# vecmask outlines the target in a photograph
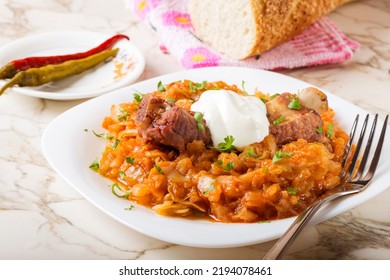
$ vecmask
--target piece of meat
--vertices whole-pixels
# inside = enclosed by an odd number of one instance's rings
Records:
[[[155,144],[160,144],[172,147],[182,152],[186,149],[186,145],[196,140],[203,141],[207,147],[212,144],[210,132],[204,120],[203,121],[204,130],[200,130],[192,112],[188,111],[151,94],[148,94],[144,96],[136,117],[136,123],[138,127],[138,132],[145,142],[151,142]]]
[[[156,118],[160,117],[162,113],[166,111],[170,106],[170,104],[164,100],[152,94],[146,94],[142,99],[140,104],[140,108],[138,109],[135,121],[140,131],[146,130]]]
[[[290,93],[284,93],[266,102],[267,114],[270,124],[270,133],[275,139],[278,146],[300,139],[304,139],[310,142],[323,142],[329,149],[329,139],[324,134],[319,132],[319,128],[323,127],[323,122],[320,116],[316,111],[301,104],[299,109],[292,109],[288,107],[289,105],[297,96]]]

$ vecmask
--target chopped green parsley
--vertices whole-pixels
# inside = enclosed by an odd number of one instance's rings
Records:
[[[281,151],[283,150],[278,150],[274,155],[272,161],[274,163],[279,161],[286,157],[291,157],[292,155],[292,153],[286,152]]]
[[[168,97],[167,96],[166,101],[173,103],[176,103],[176,100],[172,98]]]
[[[330,123],[329,122],[326,134],[328,138],[332,138],[330,137],[334,136],[334,124]]]
[[[286,118],[286,117],[281,115],[278,119],[274,120],[273,123],[274,125],[278,125],[282,123]]]
[[[98,171],[99,167],[99,159],[97,158],[91,163],[92,164],[88,167],[94,171]]]
[[[288,105],[288,108],[294,110],[300,110],[301,108],[301,106],[300,101],[298,97],[295,97],[295,99],[294,97]]]
[[[207,85],[207,81],[203,81],[202,83],[194,83],[191,81],[189,81],[190,91],[193,92],[197,92],[195,91],[200,90],[205,89],[205,88]]]
[[[297,190],[296,189],[292,187],[288,187],[287,190],[288,194],[292,195],[296,195],[297,194]]]
[[[123,209],[129,211],[130,211],[134,209],[134,205],[130,205],[129,207]]]
[[[224,138],[224,142],[219,143],[217,147],[217,150],[221,152],[231,152],[229,151],[233,150],[237,148],[233,145],[234,140],[235,140],[233,136],[229,135]]]
[[[131,157],[126,157],[125,159],[126,163],[131,164],[133,165],[135,162],[135,158]]]
[[[245,155],[249,157],[257,158],[258,155],[256,154],[253,147],[251,147],[246,151]]]
[[[203,124],[203,116],[204,116],[203,114],[199,112],[195,112],[194,117],[196,121],[199,131],[205,131],[205,128]]]
[[[162,168],[157,165],[158,164],[154,164],[154,167],[160,174],[164,175],[164,173],[162,169],[160,169]]]
[[[133,97],[134,101],[136,104],[140,104],[145,94],[139,93],[134,93]]]
[[[159,81],[157,87],[158,91],[161,92],[165,92],[166,90],[164,86],[161,81]]]
[[[216,164],[221,166],[222,167],[224,172],[229,172],[233,170],[234,168],[234,162],[229,162],[225,164],[222,164],[224,163],[220,160],[219,159],[216,163]]]
[[[115,139],[112,145],[112,148],[115,150],[120,142],[120,140],[119,139]]]

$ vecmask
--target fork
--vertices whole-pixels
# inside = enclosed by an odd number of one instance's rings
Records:
[[[311,218],[315,215],[322,206],[337,198],[361,192],[367,188],[372,179],[378,164],[385,136],[388,119],[388,114],[385,118],[376,148],[370,164],[364,176],[363,176],[366,166],[373,141],[378,117],[378,114],[375,115],[367,141],[363,143],[366,133],[369,116],[368,113],[361,128],[360,135],[357,142],[355,151],[349,164],[347,164],[356,130],[359,119],[359,115],[357,115],[352,126],[342,163],[342,171],[340,175],[341,183],[336,187],[337,191],[319,200],[310,206],[297,217],[293,223],[263,258],[265,260],[274,260],[281,259],[300,233],[308,223]],[[365,150],[360,158],[360,151],[365,144]]]

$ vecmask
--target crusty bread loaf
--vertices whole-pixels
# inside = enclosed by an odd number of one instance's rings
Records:
[[[200,39],[214,48],[218,51],[236,59],[243,59],[247,57],[259,54],[277,45],[290,39],[301,32],[310,25],[337,7],[353,0],[189,0],[188,8],[196,34]]]

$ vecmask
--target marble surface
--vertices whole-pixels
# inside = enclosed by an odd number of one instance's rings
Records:
[[[260,259],[275,241],[239,248],[215,249],[192,248],[170,244],[144,236],[116,222],[83,198],[50,167],[41,153],[40,138],[47,124],[61,113],[83,101],[53,101],[13,94],[0,96],[0,259]],[[361,43],[361,47],[350,60],[341,64],[282,71],[282,73],[298,78],[323,88],[371,112],[379,112],[382,116],[390,112],[390,2],[386,0],[367,0],[353,2],[328,15],[347,35]],[[155,34],[126,9],[122,0],[103,1],[99,0],[0,0],[0,46],[19,38],[42,32],[61,30],[89,30],[110,33],[118,32],[128,34],[146,57],[146,70],[139,80],[182,69],[170,55],[161,54]],[[285,258],[290,259],[390,259],[390,188],[383,193],[350,211],[315,226],[308,227],[298,239]]]

